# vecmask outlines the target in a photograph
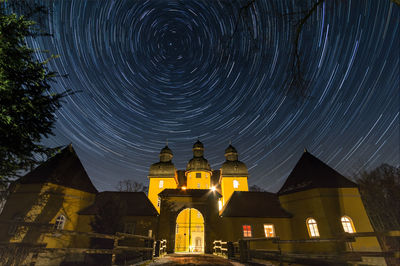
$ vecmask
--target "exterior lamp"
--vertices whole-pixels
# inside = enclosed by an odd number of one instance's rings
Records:
[[[182,186],[181,188],[182,190],[186,190],[186,186]]]
[[[213,192],[217,190],[216,189],[215,186],[212,186],[211,189]]]

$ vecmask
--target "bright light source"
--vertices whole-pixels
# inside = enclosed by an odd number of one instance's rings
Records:
[[[213,191],[217,190],[216,189],[215,186],[212,186],[211,189]]]
[[[186,190],[186,186],[182,186],[181,188],[182,190]]]

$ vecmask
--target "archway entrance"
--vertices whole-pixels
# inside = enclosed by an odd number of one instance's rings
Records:
[[[204,219],[202,214],[197,209],[191,208],[187,208],[182,210],[177,217],[176,223],[175,240],[175,252],[185,252],[204,253]]]

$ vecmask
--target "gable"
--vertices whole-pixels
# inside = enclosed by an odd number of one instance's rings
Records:
[[[309,153],[310,152],[305,151],[302,156],[299,160],[290,174],[282,187],[278,193],[280,195],[302,191],[315,188],[339,188],[358,187],[355,183],[346,178],[314,156]]]
[[[20,179],[18,183],[25,184],[51,183],[91,193],[98,193],[97,189],[93,185],[83,166],[71,144],[70,144],[54,156]]]

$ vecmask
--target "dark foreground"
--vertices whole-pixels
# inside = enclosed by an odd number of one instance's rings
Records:
[[[234,266],[244,265],[239,263],[228,260],[224,258],[212,255],[204,254],[171,254],[161,258],[157,259],[145,265],[153,266],[154,265],[172,266],[173,265],[196,265],[200,266],[205,265],[230,266]]]

